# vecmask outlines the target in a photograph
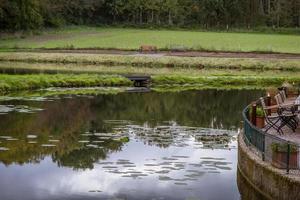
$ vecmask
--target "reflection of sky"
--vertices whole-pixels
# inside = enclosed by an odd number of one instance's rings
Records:
[[[231,134],[228,134],[231,142],[227,148],[227,141],[220,145],[212,145],[213,149],[204,149],[200,143],[195,141],[196,133],[204,130],[193,130],[193,134],[188,134],[191,130],[180,126],[193,126],[231,129],[236,131],[240,118],[240,111],[250,100],[261,93],[221,92],[216,93],[198,92],[192,92],[193,95],[182,94],[178,95],[171,94],[164,96],[149,93],[146,99],[143,95],[134,96],[125,94],[114,96],[101,96],[94,99],[82,98],[84,99],[75,98],[68,100],[58,100],[51,102],[44,102],[42,106],[38,103],[30,103],[30,107],[22,106],[2,106],[2,114],[6,114],[6,120],[13,119],[13,114],[18,113],[17,117],[26,116],[20,113],[36,113],[34,118],[41,127],[37,126],[37,133],[48,127],[50,134],[54,125],[64,130],[71,129],[80,122],[82,127],[88,126],[92,121],[96,121],[93,128],[105,127],[101,122],[109,119],[116,121],[126,119],[133,121],[135,125],[129,129],[135,131],[135,136],[130,135],[130,142],[125,145],[120,152],[110,152],[107,159],[94,164],[94,168],[90,170],[80,170],[76,171],[65,167],[59,167],[49,156],[37,164],[11,165],[7,167],[0,163],[0,200],[8,200],[63,199],[109,199],[116,197],[123,199],[173,199],[230,200],[239,199],[239,193],[236,185],[237,145]],[[153,140],[153,131],[157,125],[165,124],[164,120],[169,123],[172,134],[167,131],[168,137],[163,149],[158,146],[163,143]],[[169,166],[157,165],[164,162],[171,162],[173,168],[176,162],[182,162],[183,166],[176,169],[170,169],[168,174],[160,173]],[[208,156],[218,162],[227,162],[220,167],[204,165],[199,166],[200,162],[209,161]],[[127,160],[135,165],[130,173],[130,168],[115,163],[120,159]],[[134,178],[125,176],[120,172],[128,172],[126,176],[139,171],[143,176]],[[199,176],[186,180],[186,175],[191,175],[191,170],[199,172]],[[135,130],[135,126],[153,129],[145,134],[145,129],[140,132]],[[3,129],[7,128],[6,121],[2,121],[2,134],[11,134]],[[172,156],[179,156],[178,160],[168,161],[162,158],[175,158]],[[210,101],[217,95],[220,101]],[[41,106],[44,110],[43,112],[35,108]],[[67,125],[60,126],[64,119]],[[117,167],[112,169],[104,168],[108,166]],[[113,162],[103,166],[103,162]],[[77,112],[72,112],[74,108],[78,108]],[[1,144],[8,142],[3,139]],[[173,111],[174,106],[179,107]],[[181,137],[182,132],[186,137]],[[54,123],[48,123],[51,119]],[[31,134],[30,131],[23,134]],[[66,112],[60,113],[62,109]],[[118,125],[111,122],[113,126]],[[11,145],[13,141],[9,141]]]
[[[115,162],[110,166],[117,166],[115,163],[120,159],[128,160],[136,165],[133,171],[139,171],[148,175],[140,178],[120,177],[123,175],[106,172],[109,169],[104,169],[101,163],[95,165],[94,170],[76,171],[66,168],[58,168],[49,156],[39,164],[27,164],[23,166],[14,165],[9,167],[0,166],[0,199],[40,199],[73,198],[98,199],[108,197],[117,197],[133,199],[148,199],[164,197],[164,199],[217,199],[238,199],[239,197],[236,185],[236,149],[228,150],[223,149],[215,150],[195,148],[192,141],[190,141],[190,146],[182,148],[173,146],[164,149],[154,146],[148,146],[139,141],[133,140],[125,146],[121,152],[112,154],[105,162]],[[184,162],[184,169],[172,171],[168,174],[157,174],[145,170],[148,169],[158,171],[163,166],[146,166],[143,164],[153,164],[162,162],[164,157],[170,158],[173,156],[188,156],[171,162]],[[216,170],[220,173],[208,173],[209,170],[203,166],[199,168],[191,167],[189,163],[199,163],[203,157],[220,158],[225,158],[224,162],[231,162],[226,166],[231,168],[231,170]],[[205,172],[203,176],[199,177],[197,181],[186,181],[186,185],[175,185],[173,181],[167,181],[159,180],[159,176],[166,176],[179,179],[184,177],[189,169],[199,170]],[[128,168],[118,167],[120,171],[128,171]],[[102,192],[93,192],[98,190]],[[231,145],[236,146],[236,144]]]

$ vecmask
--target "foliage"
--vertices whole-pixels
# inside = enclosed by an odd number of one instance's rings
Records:
[[[21,30],[38,28],[42,26],[49,27],[53,27],[60,26],[64,24],[92,24],[96,25],[103,24],[114,24],[118,23],[142,26],[195,26],[209,28],[213,27],[227,29],[230,27],[245,27],[250,28],[258,26],[283,27],[292,27],[299,26],[300,22],[299,12],[300,6],[298,0],[230,0],[152,0],[150,1],[140,0],[40,0],[0,0],[0,29]]]
[[[256,116],[259,117],[264,117],[265,115],[262,107],[256,107]],[[251,116],[252,114],[252,110],[253,112],[252,106],[249,111],[249,115]]]
[[[287,153],[288,151],[288,144],[286,143],[281,144],[279,143],[275,143],[275,142],[271,144],[272,151],[274,152],[278,152]],[[293,145],[290,145],[290,152],[293,153],[298,152],[298,150],[297,146]]]

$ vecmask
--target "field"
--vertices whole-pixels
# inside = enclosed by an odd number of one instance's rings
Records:
[[[270,52],[293,53],[300,53],[300,35],[294,34],[294,35],[258,33],[238,33],[216,32],[206,32],[188,31],[136,29],[124,28],[98,28],[77,27],[73,28],[68,28],[57,31],[52,31],[44,32],[39,35],[28,36],[24,38],[7,36],[0,39],[0,49],[4,50],[20,48],[52,48],[73,49],[77,48],[104,49],[113,49],[136,50],[143,44],[156,46],[162,50],[176,49],[197,50],[222,51],[257,52]]]
[[[0,94],[14,91],[27,90],[55,87],[65,87],[132,86],[131,82],[122,76],[126,74],[146,74],[152,76],[152,89],[158,91],[173,91],[191,89],[220,88],[224,89],[241,88],[255,88],[278,87],[285,83],[300,85],[300,35],[294,34],[239,33],[162,30],[103,28],[72,27],[54,31],[48,31],[38,35],[28,36],[24,38],[7,35],[0,40],[0,69],[2,73],[0,77]],[[147,55],[115,50],[137,50],[142,44],[155,45],[162,50],[173,50],[178,48],[182,50],[232,51],[243,52],[258,52],[245,57],[246,54],[232,53],[228,56],[220,57],[220,53],[212,53],[214,56],[206,57],[200,54],[193,57],[187,54],[206,53],[204,52],[180,52],[184,55],[177,55],[178,52],[153,54]],[[294,54],[257,54],[261,52],[296,53]],[[98,49],[116,49],[113,51],[106,51],[102,52]]]

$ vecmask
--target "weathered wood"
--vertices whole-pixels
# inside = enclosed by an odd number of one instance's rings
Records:
[[[135,87],[146,87],[150,84],[151,80],[151,76],[144,75],[138,76],[140,75],[126,75],[125,77],[129,79],[129,80],[133,82]]]

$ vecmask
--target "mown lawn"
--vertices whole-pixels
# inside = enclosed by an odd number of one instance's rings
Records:
[[[129,49],[136,50],[143,44],[154,45],[161,49],[183,48],[196,50],[231,51],[238,51],[249,52],[254,51],[275,52],[296,53],[300,53],[300,35],[269,34],[263,33],[237,33],[215,32],[182,31],[162,30],[156,30],[120,28],[98,28],[79,27],[75,28],[71,28],[58,31],[52,31],[46,32],[40,35],[29,36],[25,38],[12,38],[0,39],[0,49],[15,48],[102,48]]]

